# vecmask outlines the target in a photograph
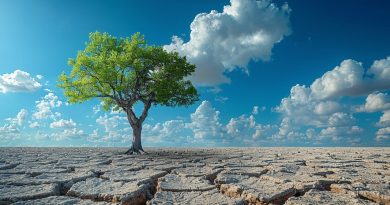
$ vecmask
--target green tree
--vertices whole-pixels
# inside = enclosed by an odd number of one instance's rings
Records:
[[[181,57],[175,52],[166,52],[162,47],[147,45],[143,37],[138,33],[134,34],[131,38],[117,38],[106,33],[95,32],[90,34],[86,47],[83,51],[79,51],[75,59],[69,59],[68,63],[72,68],[71,72],[68,76],[64,72],[60,75],[58,86],[64,89],[64,93],[70,103],[80,103],[94,98],[98,98],[102,101],[103,107],[106,111],[111,109],[125,112],[128,120],[133,130],[133,134],[132,147],[125,153],[130,154],[144,152],[141,142],[142,123],[144,122],[152,105],[175,106],[187,106],[193,103],[199,99],[197,91],[190,81],[185,78],[195,71],[195,66],[187,62],[186,57]],[[143,103],[143,111],[137,116],[134,110],[135,103]]]

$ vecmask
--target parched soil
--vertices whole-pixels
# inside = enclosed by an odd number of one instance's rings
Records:
[[[145,204],[153,205],[162,204],[273,204],[340,204],[344,205],[367,204],[390,204],[390,148],[206,148],[179,148],[146,148],[147,154],[139,155],[125,155],[126,148],[0,148],[0,204],[128,204],[132,205]]]

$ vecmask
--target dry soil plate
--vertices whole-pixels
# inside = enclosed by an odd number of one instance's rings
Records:
[[[142,155],[123,155],[126,149],[118,148],[0,148],[0,204],[200,204],[343,204],[390,204],[390,148],[228,148],[206,149],[187,149],[155,148],[145,150],[149,153]]]

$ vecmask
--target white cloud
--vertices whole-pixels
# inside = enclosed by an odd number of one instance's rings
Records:
[[[226,126],[227,132],[230,136],[237,137],[247,136],[251,136],[255,133],[248,134],[248,132],[249,132],[255,128],[256,124],[255,119],[253,115],[251,115],[248,117],[247,117],[244,115],[243,115],[238,118],[232,118]]]
[[[191,76],[191,80],[198,85],[215,85],[223,83],[228,83],[231,81],[223,73],[233,71],[237,67],[243,68],[247,72],[246,66],[252,60],[261,60],[266,61],[270,59],[273,46],[291,33],[289,22],[289,14],[290,10],[287,4],[279,7],[269,1],[265,0],[258,1],[252,0],[231,0],[229,5],[225,6],[222,13],[220,13],[214,10],[209,13],[201,13],[197,15],[191,24],[190,41],[184,42],[181,38],[174,36],[170,45],[164,46],[164,49],[170,51],[175,50],[181,55],[186,56],[189,61],[197,66],[195,73]]]
[[[375,112],[382,111],[388,109],[390,109],[390,97],[385,93],[376,92],[372,93],[367,96],[365,104],[359,108],[358,109],[357,111],[366,112]]]
[[[373,75],[373,77],[375,81],[375,84],[371,86],[376,88],[376,90],[390,89],[390,81],[389,83],[390,75],[390,56],[384,59],[374,61],[374,62],[370,69],[367,71],[368,75]]]
[[[390,127],[387,127],[379,129],[376,133],[376,139],[377,141],[381,141],[390,139]]]
[[[191,145],[194,141],[193,137],[189,136],[191,134],[190,130],[186,126],[184,120],[169,120],[163,123],[157,123],[153,126],[149,124],[145,124],[143,127],[143,139],[149,144],[155,146],[159,146],[163,144],[171,146],[184,145]]]
[[[111,116],[110,116],[106,114],[103,116],[99,116],[96,120],[97,123],[103,126],[104,126],[105,130],[108,132],[117,128],[121,121],[123,122],[121,123],[125,122],[126,118],[122,116],[117,115]]]
[[[230,98],[222,96],[217,96],[216,95],[215,100],[221,103],[224,103]]]
[[[358,135],[363,132],[363,129],[355,124],[356,120],[352,115],[353,114],[349,114],[341,112],[336,112],[329,117],[328,122],[328,127],[321,130],[319,135],[319,139],[330,138],[334,141],[337,141],[343,138],[349,140],[351,136],[357,139]]]
[[[225,126],[226,130],[225,142],[226,141],[237,142],[236,145],[239,145],[245,139],[252,142],[259,139],[268,137],[272,136],[276,129],[276,127],[271,125],[264,125],[257,123],[255,118],[253,114],[247,117],[246,115],[241,115],[240,117],[236,118],[231,118],[227,125]]]
[[[310,87],[312,91],[314,96],[321,99],[330,97],[334,96],[338,96],[347,95],[351,93],[355,93],[356,86],[362,84],[363,79],[364,69],[361,63],[353,60],[344,60],[340,65],[336,67],[332,70],[327,72],[320,78],[316,79]]]
[[[382,116],[380,118],[379,122],[376,124],[379,126],[390,126],[390,110],[385,110],[387,111],[384,111]]]
[[[9,118],[5,120],[9,121],[12,124],[22,126],[22,125],[27,117],[28,113],[29,112],[25,109],[21,109],[18,113],[16,117],[14,118]]]
[[[282,100],[276,111],[282,114],[283,120],[280,126],[280,130],[277,136],[280,137],[287,136],[291,133],[299,133],[298,136],[304,135],[308,138],[313,138],[313,133],[319,132],[318,139],[330,138],[334,140],[340,140],[342,137],[350,141],[358,141],[359,134],[363,132],[363,129],[357,126],[353,113],[357,111],[364,112],[374,112],[386,110],[390,108],[390,100],[386,93],[379,93],[378,91],[390,89],[390,56],[389,58],[376,61],[373,64],[366,72],[361,63],[353,60],[345,60],[338,66],[332,70],[325,73],[308,87],[304,85],[296,85],[291,88],[290,95]],[[351,97],[364,95],[370,93],[367,97],[364,105],[357,108],[349,101],[345,101],[345,97]],[[385,113],[377,124],[383,126],[387,120]]]
[[[0,140],[3,141],[10,141],[18,139],[21,137],[20,130],[20,126],[22,126],[26,118],[28,113],[27,110],[23,109],[21,109],[16,116],[17,117],[12,118],[8,118],[5,120],[9,122],[7,123],[2,126],[0,126]]]
[[[346,113],[340,112],[338,112],[331,115],[328,121],[329,126],[335,127],[348,126],[353,125],[355,122],[355,118],[351,115]]]
[[[377,140],[375,141],[381,141],[388,140],[390,137],[390,98],[387,93],[375,92],[373,93],[372,93],[367,96],[365,104],[357,108],[356,111],[361,112],[378,112],[382,111],[383,113],[379,120],[376,124],[378,127],[382,127],[377,130],[375,139]],[[390,75],[387,74],[388,71],[383,71],[379,72],[378,70],[375,70],[376,74],[382,76],[388,76],[390,81]],[[381,61],[375,61],[374,65],[378,67],[374,68],[380,67],[384,62],[383,60]]]
[[[332,70],[327,72],[320,78],[316,79],[310,87],[314,96],[320,99],[331,98],[345,96],[354,96],[363,95],[377,91],[390,89],[390,57],[386,57],[388,58],[375,61],[372,66],[368,69],[366,75],[362,63],[349,59],[344,61]]]
[[[60,114],[59,112],[53,113],[52,110],[53,108],[57,108],[61,106],[62,105],[62,101],[59,100],[58,96],[51,92],[50,92],[44,96],[41,100],[35,102],[36,104],[36,110],[34,114],[33,112],[33,117],[36,119],[46,119],[51,118],[53,119],[60,116]]]
[[[278,129],[278,132],[276,132],[269,138],[279,142],[287,140],[293,140],[297,142],[298,141],[306,137],[305,132],[304,134],[302,130],[301,132],[301,127],[297,126],[293,120],[292,121],[293,118],[288,117],[284,117],[281,122]]]
[[[2,93],[15,92],[32,92],[37,90],[43,86],[38,82],[28,73],[24,71],[18,70],[16,70],[12,73],[8,73],[0,75],[0,92]]]
[[[376,140],[378,141],[382,141],[390,139],[390,110],[385,110],[379,120],[380,121],[375,124],[378,126],[383,128],[379,128],[376,133]]]
[[[100,106],[101,105],[96,105],[94,106],[93,107],[93,113],[96,114],[101,111]]]
[[[19,138],[19,134],[20,132],[16,125],[12,124],[6,124],[1,127],[0,125],[0,140],[13,140]]]
[[[340,104],[336,102],[332,101],[322,101],[315,105],[314,112],[319,115],[326,115],[334,113],[340,111],[342,109]]]
[[[96,123],[104,127],[104,135],[102,135],[100,140],[102,141],[109,142],[126,142],[130,140],[132,135],[131,129],[126,117],[119,115],[119,113],[111,113],[114,115],[109,115],[105,114],[104,116],[100,116],[96,119]],[[127,126],[123,129],[120,128],[121,124]]]
[[[320,135],[320,139],[326,138],[330,138],[334,141],[337,141],[341,139],[342,138],[346,138],[351,136],[355,136],[360,133],[363,132],[363,129],[357,126],[350,126],[352,127],[346,126],[343,126],[339,127],[328,127],[324,129],[321,130]]]
[[[55,129],[51,131],[51,133],[46,137],[50,136],[50,138],[59,141],[64,140],[79,139],[86,136],[84,132],[84,130],[80,129],[77,127],[77,123],[70,119],[69,120],[59,119],[60,120],[56,120],[51,123],[50,124],[50,128]]]
[[[68,129],[76,127],[77,124],[71,119],[67,120],[61,119],[60,120],[52,122],[50,125],[50,128],[56,129],[57,128],[64,128]]]
[[[16,117],[18,125],[21,126],[22,126],[22,125],[26,118],[28,114],[27,110],[26,109],[22,109],[17,115]]]
[[[32,122],[30,122],[29,125],[30,128],[39,128],[40,126],[38,122],[36,121]]]
[[[206,138],[211,139],[216,138],[220,138],[222,133],[222,126],[220,122],[219,121],[219,116],[220,112],[216,110],[212,107],[211,103],[207,101],[203,101],[199,107],[197,108],[195,112],[191,114],[191,123],[188,124],[188,127],[192,129],[194,133],[194,137],[198,139],[204,139]]]
[[[259,112],[259,107],[258,106],[254,106],[252,110],[252,114],[255,115],[257,115]]]
[[[98,129],[94,129],[92,133],[88,135],[87,140],[90,142],[95,142],[95,143],[100,141],[99,131]]]
[[[42,130],[37,130],[37,131],[33,137],[34,140],[45,141],[50,139],[50,135],[41,131]]]
[[[271,125],[263,125],[256,122],[254,115],[242,115],[236,118],[231,118],[227,124],[221,124],[219,117],[219,112],[207,101],[203,101],[191,116],[191,122],[187,123],[183,120],[169,120],[163,123],[157,123],[153,125],[149,124],[145,124],[143,127],[143,138],[148,145],[158,146],[163,145],[175,146],[179,145],[192,146],[243,146],[241,145],[252,146],[257,145],[259,141],[264,141],[276,131],[278,127]]]
[[[51,138],[59,141],[62,140],[78,139],[85,136],[85,134],[83,130],[79,129],[74,127],[75,128],[66,128],[58,132],[55,132],[51,134]]]
[[[332,101],[321,101],[317,99],[312,97],[312,93],[311,89],[303,85],[296,85],[291,88],[290,95],[287,97],[282,99],[280,105],[276,107],[276,111],[282,114],[284,118],[289,118],[288,120],[290,124],[302,124],[319,127],[327,125],[328,117],[336,111],[341,110],[341,106],[336,102]]]

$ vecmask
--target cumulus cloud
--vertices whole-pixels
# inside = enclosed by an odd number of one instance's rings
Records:
[[[85,135],[84,130],[81,129],[77,127],[77,123],[70,119],[69,120],[59,119],[60,120],[56,120],[51,123],[50,124],[50,128],[54,129],[54,131],[49,135],[51,139],[58,140],[62,140],[79,139],[86,136]]]
[[[17,123],[19,126],[23,126],[22,125],[26,118],[28,114],[27,110],[25,109],[21,109],[19,113],[18,113],[16,117]]]
[[[332,114],[329,118],[328,123],[329,125],[334,127],[347,126],[353,125],[355,122],[355,118],[350,114],[345,113],[341,112],[339,112]]]
[[[20,132],[16,125],[12,124],[6,124],[2,126],[0,126],[0,141],[6,141],[15,140],[19,138],[20,138]]]
[[[390,139],[390,126],[388,127],[380,128],[376,133],[376,140],[379,141],[386,140]]]
[[[345,138],[348,139],[347,137],[355,136],[363,131],[363,129],[357,126],[353,126],[351,127],[347,126],[335,127],[331,126],[333,127],[328,127],[324,129],[321,130],[319,138],[321,139],[326,138],[330,138],[334,141],[337,141],[341,139],[341,138]]]
[[[339,140],[344,138],[354,142],[358,141],[359,134],[363,132],[363,128],[356,125],[356,120],[353,116],[354,112],[374,112],[383,111],[384,113],[377,125],[386,127],[389,116],[385,110],[390,109],[390,101],[388,95],[379,91],[390,89],[390,56],[389,58],[374,61],[371,67],[365,71],[362,63],[350,59],[342,61],[339,66],[325,73],[319,78],[315,79],[313,83],[309,86],[301,85],[296,85],[291,88],[290,95],[282,100],[280,104],[275,110],[282,114],[283,118],[279,130],[278,137],[284,137],[294,135],[303,136],[311,140],[316,134],[318,139],[328,139]],[[356,107],[351,104],[341,101],[347,97],[363,96],[369,94],[364,105]],[[384,132],[378,130],[377,134],[377,138],[386,139]]]
[[[225,141],[230,141],[237,142],[237,144],[239,144],[245,140],[253,142],[254,141],[263,138],[270,137],[276,129],[275,128],[277,127],[270,125],[264,125],[257,123],[255,118],[254,115],[249,115],[248,117],[245,115],[241,115],[240,117],[236,118],[231,118],[225,127],[226,129],[226,137]]]
[[[343,110],[341,106],[338,102],[326,100],[327,101],[322,101],[312,97],[312,92],[310,88],[303,85],[296,85],[291,88],[290,93],[288,97],[282,99],[280,105],[276,107],[276,111],[282,114],[284,118],[292,118],[285,121],[292,121],[289,123],[296,124],[303,124],[312,126],[321,127],[326,126],[329,118],[334,112]]]
[[[280,7],[266,0],[257,1],[253,0],[231,0],[229,5],[225,6],[221,13],[214,10],[209,13],[201,13],[197,15],[191,24],[190,40],[186,43],[181,38],[174,36],[170,45],[163,46],[166,51],[177,51],[181,56],[186,56],[189,61],[197,66],[195,73],[191,76],[191,80],[198,85],[215,85],[223,83],[229,83],[230,79],[224,75],[238,67],[243,69],[248,72],[246,67],[251,60],[261,60],[266,61],[270,59],[273,46],[291,33],[289,22],[289,17],[290,9],[286,3]]]
[[[38,122],[36,121],[32,122],[29,122],[29,127],[32,128],[39,128],[40,126]]]
[[[128,126],[130,126],[128,122],[127,121],[126,117],[119,115],[119,113],[112,113],[109,115],[105,114],[105,115],[100,116],[96,119],[96,123],[104,127],[104,134],[101,136],[100,141],[109,142],[126,142],[130,140],[130,136],[132,136],[131,128]],[[121,125],[126,125],[126,127],[124,128],[120,128]]]
[[[376,133],[376,138],[374,138],[378,141],[382,141],[390,139],[390,110],[384,110],[382,115],[379,120],[376,124],[378,127],[382,127],[378,129]]]
[[[376,135],[377,140],[389,140],[390,112],[388,105],[388,97],[386,93],[381,93],[377,90],[384,88],[379,86],[373,86],[367,82],[380,82],[379,78],[385,78],[385,71],[377,68],[384,68],[386,60],[375,61],[372,67],[366,72],[355,72],[362,68],[360,63],[351,60],[343,61],[337,68],[330,71],[314,81],[310,86],[296,85],[291,88],[290,95],[282,99],[280,105],[273,109],[282,115],[281,124],[263,124],[256,122],[255,116],[259,118],[260,111],[264,111],[265,107],[254,106],[250,113],[234,117],[224,123],[220,120],[220,112],[207,101],[203,101],[190,116],[190,121],[186,123],[184,119],[168,121],[154,124],[145,124],[143,128],[143,138],[148,145],[200,145],[204,146],[211,145],[239,146],[258,145],[263,142],[270,143],[271,141],[280,143],[290,140],[302,144],[322,143],[324,141],[336,143],[344,142],[353,145],[357,145],[361,142],[360,138],[364,130],[357,125],[357,120],[354,116],[356,111],[367,112],[375,112],[379,111],[384,112],[377,124],[378,128]],[[131,139],[131,131],[125,117],[120,118],[117,112],[109,115],[101,116],[95,121],[105,127],[105,139]],[[350,94],[345,90],[359,88],[362,94],[369,91],[371,94],[367,96],[365,104],[357,108],[349,101],[345,102],[345,98],[354,99],[355,94]],[[120,121],[127,127],[126,134],[122,134],[125,129],[119,128]],[[96,138],[100,133],[96,129],[89,138]],[[333,84],[335,79],[342,81],[337,87]],[[369,72],[374,73],[370,77],[365,79]],[[369,88],[355,87],[358,86],[366,86]]]
[[[380,118],[379,122],[376,124],[379,126],[390,126],[390,110],[385,110],[387,111],[384,111],[382,116]]]
[[[66,128],[68,129],[76,127],[76,123],[71,119],[67,120],[61,119],[60,120],[52,122],[50,125],[50,128],[55,128],[53,129],[60,128]]]
[[[212,107],[211,103],[207,101],[203,101],[199,107],[197,108],[195,112],[191,114],[191,120],[192,122],[188,124],[188,127],[192,129],[194,133],[194,137],[199,139],[212,138],[220,138],[222,133],[222,125],[219,121],[219,116],[220,112],[218,111],[213,107]]]
[[[278,127],[278,132],[273,133],[270,139],[272,139],[280,142],[283,141],[288,140],[292,140],[297,141],[306,137],[302,130],[301,131],[301,127],[296,125],[292,118],[288,117],[283,117],[283,118],[279,126]]]
[[[176,146],[174,145],[201,146],[250,146],[257,145],[259,141],[264,141],[276,131],[277,127],[272,125],[264,125],[257,123],[255,118],[252,114],[248,116],[244,114],[236,118],[232,118],[225,124],[220,121],[219,116],[219,111],[215,109],[209,101],[203,101],[191,116],[190,122],[186,122],[183,120],[170,120],[163,123],[156,123],[155,125],[145,124],[143,128],[143,133],[145,141],[150,145],[160,145],[162,144]]]
[[[83,130],[75,127],[73,128],[66,128],[59,132],[55,132],[50,135],[52,139],[58,140],[63,140],[78,139],[85,136],[85,134]]]
[[[5,120],[9,121],[12,124],[22,126],[22,125],[27,117],[28,113],[29,112],[25,109],[21,109],[18,113],[15,118],[9,118]]]
[[[156,123],[155,125],[145,124],[143,127],[143,138],[148,145],[159,146],[162,144],[165,144],[165,146],[190,145],[195,142],[191,136],[190,130],[186,126],[185,122],[182,120],[169,120],[162,123]]]
[[[333,136],[332,139],[340,139],[339,136],[351,136],[355,134],[361,133],[363,129],[355,125],[356,120],[353,116],[353,112],[357,111],[364,112],[373,112],[382,111],[390,108],[388,95],[377,91],[390,89],[390,76],[386,70],[390,70],[389,63],[390,58],[383,59],[375,61],[371,67],[366,72],[361,63],[353,60],[345,60],[338,66],[332,70],[325,73],[319,78],[315,79],[313,83],[308,87],[304,85],[296,85],[291,88],[290,95],[282,100],[280,104],[275,110],[283,115],[283,120],[280,126],[280,131],[278,136],[286,136],[290,133],[299,133],[310,138],[305,130],[312,129],[309,133],[313,135],[313,129],[316,133],[319,129],[319,137],[324,136]],[[342,102],[342,98],[349,97],[359,96],[371,93],[367,96],[365,105],[353,109],[351,104]]]
[[[340,104],[334,101],[321,101],[316,104],[313,112],[319,115],[325,115],[334,113],[340,111],[342,108]]]
[[[357,109],[357,111],[364,112],[376,112],[385,110],[390,109],[390,97],[385,93],[376,92],[372,93],[367,96],[365,104]]]
[[[52,109],[60,107],[62,105],[62,101],[59,100],[58,96],[51,92],[50,92],[44,96],[41,100],[35,102],[36,104],[36,110],[33,114],[33,118],[36,119],[46,119],[51,118],[53,119],[60,116],[61,114],[58,112],[53,112]]]
[[[37,90],[41,88],[42,86],[39,82],[34,79],[30,74],[24,71],[19,70],[15,70],[14,72],[0,75],[0,92],[2,93],[15,92],[32,92]]]
[[[344,61],[332,70],[327,72],[320,78],[316,79],[310,87],[314,96],[319,99],[332,98],[344,96],[359,96],[378,91],[390,89],[390,57],[385,58],[387,59],[376,60],[366,72],[361,62],[349,59]]]
[[[0,140],[6,140],[4,141],[11,140],[15,140],[19,138],[20,138],[20,128],[23,124],[28,114],[27,110],[22,108],[14,118],[8,118],[6,119],[7,123],[2,126],[0,126]]]
[[[312,97],[310,88],[304,86],[296,85],[292,89],[289,97],[283,99],[280,104],[275,110],[283,115],[283,119],[279,127],[279,132],[272,138],[280,139],[313,140],[317,142],[324,139],[339,140],[343,137],[358,137],[358,134],[362,132],[362,128],[355,125],[356,120],[351,113],[347,113],[342,111],[350,111],[346,109],[343,109],[339,102],[326,100],[322,101]]]
[[[376,135],[375,139],[377,140],[375,141],[381,141],[388,140],[390,137],[390,131],[389,133],[390,127],[390,98],[387,93],[375,92],[368,95],[365,101],[365,104],[357,108],[356,111],[361,112],[366,112],[370,113],[375,112],[381,112],[383,113],[379,120],[376,124],[376,126],[380,127],[375,134]],[[383,61],[376,61],[376,65],[377,64],[383,63]],[[385,73],[384,71],[380,73]],[[389,75],[389,79],[390,81],[390,77]]]
[[[257,115],[259,112],[259,107],[258,106],[254,106],[252,110],[252,114],[255,115]]]

